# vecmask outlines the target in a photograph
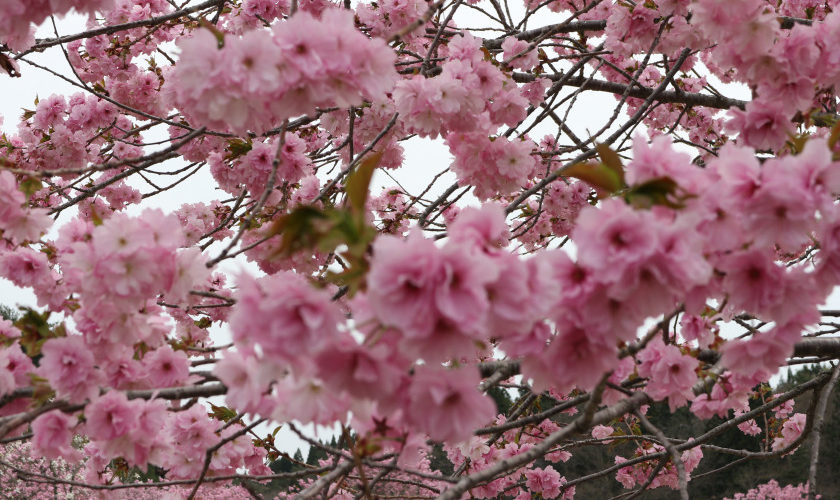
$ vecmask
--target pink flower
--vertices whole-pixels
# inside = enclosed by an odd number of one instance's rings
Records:
[[[592,437],[598,439],[602,439],[606,438],[610,436],[614,433],[614,428],[609,426],[601,425],[596,425],[591,432]],[[613,440],[605,440],[604,443],[611,443]]]
[[[201,404],[197,404],[187,410],[176,413],[174,418],[168,418],[167,427],[168,435],[171,436],[172,446],[171,452],[163,455],[162,466],[170,469],[169,473],[175,478],[187,478],[199,473],[203,467],[205,450],[217,443],[220,439],[215,433],[216,425],[207,415],[207,409]]]
[[[94,358],[92,353],[85,344],[81,336],[74,335],[66,337],[50,339],[45,342],[42,348],[43,357],[40,362],[38,373],[49,381],[50,385],[56,390],[59,397],[66,397],[72,402],[82,402],[87,399],[95,397],[98,393],[98,386],[100,375],[94,368]]]
[[[412,338],[423,338],[431,334],[437,319],[434,310],[435,294],[442,267],[440,252],[432,240],[425,239],[420,232],[413,232],[407,240],[389,236],[380,236],[373,245],[373,257],[370,271],[367,278],[368,286],[367,294],[372,310],[384,325],[398,328],[405,336]]]
[[[35,251],[27,247],[21,247],[13,252],[0,253],[0,276],[4,277],[21,287],[47,288],[55,285],[55,281],[52,277],[48,259],[44,253]]]
[[[187,355],[182,351],[174,351],[169,345],[165,345],[147,354],[142,360],[152,387],[161,388],[170,387],[181,385],[186,382],[189,372],[190,364]]]
[[[197,288],[201,284],[209,280],[210,276],[210,271],[206,265],[206,260],[200,249],[194,247],[181,250],[177,254],[175,259],[173,277],[172,283],[165,294],[167,302],[182,303],[190,299],[190,291]]]
[[[328,347],[317,356],[315,362],[325,383],[339,390],[344,390],[356,397],[377,400],[388,398],[403,384],[406,371],[397,364],[401,359],[384,342],[370,347],[358,345],[355,341],[348,339],[346,341],[338,342]]]
[[[728,131],[740,133],[739,139],[743,143],[760,150],[776,150],[782,147],[789,134],[793,131],[787,110],[777,101],[752,100],[746,106],[745,112],[734,107],[730,111],[732,118],[725,126]]]
[[[169,429],[176,444],[182,447],[182,452],[189,453],[205,449],[216,441],[216,426],[213,421],[208,417],[206,408],[202,405],[198,404],[185,411],[177,413],[175,417],[169,420]]]
[[[620,200],[610,199],[601,203],[600,208],[588,207],[581,211],[572,235],[579,249],[579,263],[594,270],[605,270],[603,281],[617,281],[626,267],[635,265],[652,256],[657,249],[658,241],[658,234],[649,228],[659,225],[650,213],[633,210],[630,206]]]
[[[560,487],[566,480],[558,472],[554,470],[552,466],[547,466],[543,469],[527,469],[523,472],[526,478],[526,486],[531,493],[539,493],[544,498],[556,498],[560,493]]]
[[[228,351],[223,358],[214,365],[213,372],[229,389],[225,398],[228,404],[242,412],[255,413],[264,394],[268,389],[268,382],[264,376],[264,371],[255,366],[258,361],[237,351]]]
[[[481,255],[462,245],[447,245],[441,253],[441,274],[434,295],[437,311],[467,333],[479,334],[484,331],[484,320],[490,306],[487,287],[498,275],[498,268],[495,261]]]
[[[304,354],[315,352],[329,344],[336,337],[338,324],[342,318],[341,313],[327,292],[313,288],[301,275],[290,272],[283,272],[256,280],[246,273],[240,276],[237,303],[229,319],[235,341],[259,345],[267,358],[302,366],[309,360]]]
[[[633,142],[633,159],[628,163],[625,174],[627,183],[631,185],[640,184],[658,178],[667,177],[681,184],[684,188],[694,190],[701,187],[698,183],[702,182],[702,176],[697,174],[697,169],[692,165],[690,156],[674,149],[670,137],[666,135],[654,136],[649,145],[642,135],[635,135]]]
[[[240,133],[250,130],[262,131],[282,122],[286,118],[314,111],[315,107],[345,107],[361,104],[363,99],[382,99],[398,79],[393,65],[395,56],[383,39],[366,37],[355,28],[352,14],[341,9],[326,9],[318,20],[305,10],[275,25],[273,30],[250,30],[241,37],[228,36],[221,50],[214,36],[207,30],[196,30],[192,37],[178,41],[182,57],[167,80],[166,89],[172,94],[174,103],[190,117],[212,128],[227,129]]]
[[[487,323],[490,335],[503,338],[518,334],[522,335],[527,334],[531,329],[534,319],[532,313],[534,302],[530,292],[529,283],[531,270],[526,263],[514,255],[504,253],[497,256],[495,265],[499,268],[498,278],[487,287],[491,303]]]
[[[749,420],[742,422],[737,426],[739,430],[745,434],[751,436],[755,436],[761,433],[761,429],[753,418]]]
[[[799,162],[770,159],[763,165],[761,175],[761,185],[755,192],[745,211],[749,221],[748,225],[755,236],[754,244],[771,247],[775,244],[784,252],[795,252],[810,241],[810,237],[815,221],[816,199],[804,182],[791,181],[791,172]]]
[[[451,370],[423,365],[416,368],[409,391],[408,415],[417,429],[427,434],[434,440],[453,443],[469,439],[473,430],[491,421],[496,413],[495,405],[490,399],[479,392],[477,388],[479,381],[477,370],[473,367]]]
[[[510,140],[504,136],[491,138],[484,132],[452,133],[446,135],[446,142],[455,159],[452,165],[453,170],[462,184],[469,184],[475,186],[475,195],[481,199],[488,199],[501,194],[510,194],[524,186],[537,170],[537,162],[530,152],[537,147],[533,142],[524,137],[520,139]]]
[[[638,358],[641,362],[637,370],[640,376],[649,378],[646,392],[655,400],[661,400],[667,397],[672,411],[695,397],[691,389],[698,378],[694,371],[698,363],[696,359],[682,354],[678,348],[672,345],[665,345],[660,338],[656,338],[647,345],[646,349],[639,354]]]
[[[15,387],[26,386],[31,382],[28,375],[35,372],[35,368],[31,358],[23,352],[19,343],[14,343],[10,346],[0,350],[0,373],[4,374],[6,382],[0,385],[0,394],[12,391]],[[2,385],[7,386],[2,389]]]
[[[69,461],[75,461],[81,458],[81,453],[70,445],[73,436],[72,427],[74,427],[72,418],[59,410],[52,410],[37,417],[32,423],[32,453],[37,456],[52,459],[62,458]]]
[[[680,321],[680,333],[685,340],[690,341],[696,340],[701,348],[707,348],[714,340],[714,332],[712,328],[713,324],[708,318],[694,315],[684,314]]]
[[[593,389],[604,374],[612,370],[617,362],[615,342],[606,340],[582,328],[569,325],[564,325],[541,356],[534,356],[523,361],[523,373],[527,376],[533,377],[536,385],[543,388],[552,387],[562,392],[567,392],[576,387],[582,390]]]
[[[132,388],[138,386],[145,386],[143,380],[146,376],[145,370],[142,362],[133,358],[133,350],[126,347],[115,350],[107,360],[102,360],[100,367],[104,373],[106,382],[108,386],[118,389],[123,389]]]
[[[509,63],[512,67],[525,70],[529,70],[539,63],[538,56],[536,49],[528,51],[529,47],[529,42],[517,39],[516,37],[510,36],[505,38],[502,44],[502,48],[504,52],[504,61]]]
[[[37,241],[42,233],[46,231],[53,223],[46,210],[38,208],[28,209],[23,206],[26,200],[22,192],[18,189],[18,185],[14,175],[7,171],[0,171],[0,232],[5,238],[9,239],[14,243],[21,243],[27,241]]]
[[[763,250],[752,250],[734,253],[725,258],[718,267],[727,273],[722,282],[724,291],[728,292],[730,302],[735,309],[757,314],[766,312],[777,306],[784,296],[784,286],[785,270],[774,263],[774,254]]]
[[[781,436],[775,438],[772,447],[773,451],[777,451],[783,449],[791,445],[799,438],[803,431],[807,422],[807,415],[802,413],[796,413],[789,418],[782,426],[781,432]]]
[[[784,364],[788,356],[792,355],[794,345],[801,337],[802,325],[798,323],[794,323],[787,325],[778,325],[766,332],[755,333],[752,338],[745,340],[730,340],[722,348],[721,363],[733,372],[756,382],[763,380],[776,372],[778,368]]]
[[[158,399],[150,400],[137,400],[131,403],[136,407],[138,425],[124,438],[103,443],[103,449],[107,449],[114,443],[119,451],[111,453],[112,456],[123,456],[133,465],[140,467],[147,463],[163,463],[167,454],[171,452],[171,440],[167,423],[171,416],[168,405],[165,401]],[[125,443],[117,443],[123,439]]]
[[[117,391],[110,391],[96,399],[86,407],[85,413],[86,423],[86,434],[93,440],[109,441],[122,437],[135,430],[139,423],[138,407],[137,403],[128,401],[124,393]]]
[[[495,254],[508,245],[509,230],[505,220],[505,214],[502,206],[495,203],[486,203],[479,209],[472,207],[465,207],[448,227],[450,241],[459,242],[481,249],[486,253]]]
[[[346,418],[350,401],[346,393],[337,393],[326,386],[321,380],[313,378],[288,376],[274,384],[274,400],[277,404],[271,416],[276,420],[281,421],[294,419],[304,422],[310,422],[321,425],[329,425]]]

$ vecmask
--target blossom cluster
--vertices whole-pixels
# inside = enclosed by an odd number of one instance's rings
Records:
[[[802,500],[809,497],[809,484],[787,485],[783,487],[775,480],[771,480],[767,482],[749,490],[745,493],[737,493],[730,499],[728,498],[724,500]],[[818,493],[814,498],[823,498]]]
[[[181,50],[180,62],[168,78],[164,91],[171,95],[172,102],[197,124],[220,130],[229,130],[240,133],[250,130],[261,132],[278,126],[287,118],[314,112],[316,107],[347,107],[361,104],[363,98],[374,99],[382,96],[392,88],[396,80],[393,55],[382,39],[369,39],[353,27],[352,14],[338,9],[329,9],[318,19],[304,11],[277,26],[271,31],[261,30],[248,31],[240,37],[226,37],[222,43],[209,30],[199,30],[178,42]]]
[[[22,50],[34,43],[34,32],[33,25],[39,25],[52,14],[65,14],[72,9],[84,13],[93,13],[98,10],[103,10],[112,6],[114,0],[8,0],[1,3],[4,14],[0,23],[0,41],[15,50]]]
[[[577,483],[566,466],[575,445],[564,440],[534,461],[530,450],[571,429],[585,432],[587,445],[623,446],[623,426],[638,434],[630,403],[667,402],[672,411],[687,405],[698,418],[744,416],[759,385],[783,367],[840,280],[840,222],[837,129],[831,88],[840,81],[836,52],[839,12],[813,2],[689,0],[637,3],[524,2],[528,8],[575,13],[566,23],[488,40],[440,15],[454,6],[416,0],[393,0],[343,7],[326,0],[247,0],[186,10],[167,0],[5,1],[0,26],[2,50],[31,46],[32,24],[73,9],[90,15],[87,36],[41,41],[38,45],[61,45],[84,92],[41,99],[0,142],[0,277],[33,292],[39,305],[15,321],[0,322],[0,439],[31,436],[32,456],[79,465],[71,473],[92,484],[116,484],[120,467],[160,467],[172,479],[267,473],[267,458],[279,456],[270,439],[254,441],[242,431],[246,419],[348,425],[346,449],[320,465],[335,470],[349,455],[360,460],[334,492],[356,496],[369,478],[392,473],[370,468],[378,452],[392,453],[402,495],[415,494],[411,470],[429,478],[430,440],[443,443],[448,459],[469,479],[485,477],[467,493],[475,498],[572,498]],[[454,159],[421,194],[404,185],[379,191],[381,178],[404,165],[407,137],[440,138]],[[671,462],[650,478],[664,447],[637,434],[632,457],[616,456],[616,478],[623,486],[680,487],[680,469]],[[603,129],[579,138],[560,109],[579,100],[574,87],[612,91],[620,103]],[[801,440],[809,417],[781,403],[770,426],[745,418],[737,427],[779,453]],[[173,213],[142,207],[145,198],[170,190],[194,174],[205,175],[229,199],[183,204]],[[754,99],[746,103],[712,95],[709,76],[748,83]],[[510,387],[526,388],[513,417],[499,413],[487,391],[506,394]],[[699,442],[680,456],[687,479],[703,457]],[[592,404],[577,423],[598,417],[592,429],[571,427],[562,415],[575,415],[584,399]],[[436,201],[432,185],[445,175],[457,182]],[[230,273],[227,264],[239,256],[260,269]],[[625,404],[625,416],[603,418],[600,407]],[[557,125],[557,134],[531,140],[549,118]],[[477,198],[481,206],[456,205],[454,192]],[[458,484],[429,479],[428,490],[459,489]],[[549,399],[565,410],[534,418]],[[215,346],[210,330],[220,328],[232,343]],[[226,407],[199,403],[207,395],[224,395]],[[299,488],[317,488],[330,474],[299,482]],[[723,330],[737,324],[748,332],[735,340]],[[774,484],[753,495],[787,495]],[[528,458],[526,465],[500,473],[509,461]],[[733,103],[728,124],[715,113]],[[697,148],[693,158],[671,139]],[[162,164],[179,157],[187,166]],[[15,66],[12,52],[0,64]]]
[[[16,180],[10,172],[2,171],[0,175],[0,235],[15,243],[20,243],[37,240],[40,236],[44,232],[51,226],[52,222],[44,209],[26,207],[26,197],[18,188]],[[10,269],[9,272],[18,272]]]
[[[555,498],[559,500],[567,500],[575,497],[575,485],[566,486],[567,480],[556,469],[562,469],[561,463],[567,462],[572,456],[568,451],[561,449],[547,454],[545,459],[554,464],[541,467],[532,465],[517,474],[499,478],[471,491],[475,498],[497,498],[503,494],[519,499],[531,498],[535,492],[545,498]],[[516,431],[504,432],[504,439],[495,444],[488,445],[484,439],[476,436],[456,446],[447,446],[445,450],[448,457],[456,467],[463,467],[472,472],[481,471],[501,461],[528,451],[544,437],[559,429],[558,424],[547,419],[535,425],[527,433],[515,438]],[[497,420],[497,425],[505,422],[501,415]]]

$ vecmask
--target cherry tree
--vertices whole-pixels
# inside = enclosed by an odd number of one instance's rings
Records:
[[[821,433],[832,418],[827,405],[840,373],[840,341],[829,298],[840,281],[840,132],[835,85],[840,83],[840,15],[833,0],[665,0],[644,2],[596,0],[384,0],[380,2],[311,0],[0,0],[0,66],[6,79],[48,74],[77,90],[20,103],[24,115],[0,139],[0,276],[35,295],[37,303],[0,322],[0,477],[24,496],[80,495],[125,498],[573,498],[577,487],[606,479],[625,488],[629,499],[661,486],[686,497],[705,456],[726,453],[737,463],[791,453],[811,438],[809,484],[784,488],[773,481],[745,494],[816,497]],[[282,427],[325,453],[326,460],[278,473],[268,466],[289,453],[274,438]],[[688,409],[694,419],[719,423],[688,439],[667,434],[649,408]],[[815,377],[775,394],[767,382],[784,366],[806,364],[823,368]],[[580,474],[566,465],[585,447],[605,453],[612,465]],[[303,423],[336,428],[341,446],[328,446],[299,429]],[[61,36],[57,20],[71,11],[88,16],[83,31]],[[735,427],[751,439],[749,448],[729,448],[715,438]],[[183,204],[161,208],[154,200],[174,191]],[[40,63],[44,51],[61,54],[64,67]],[[432,467],[434,450],[444,454],[454,470]],[[499,408],[490,393],[514,397],[510,408]],[[268,494],[264,486],[280,480],[288,487]],[[449,157],[427,154],[431,147],[448,149]]]

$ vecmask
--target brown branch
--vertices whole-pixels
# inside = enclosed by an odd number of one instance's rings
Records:
[[[834,366],[830,379],[820,395],[815,411],[813,427],[814,437],[811,444],[811,452],[808,484],[809,488],[808,495],[808,499],[812,500],[816,498],[817,486],[817,476],[819,460],[819,451],[822,432],[826,414],[827,404],[834,387],[836,384],[840,375],[840,364]]]
[[[580,417],[569,425],[553,433],[540,443],[525,452],[500,461],[485,469],[464,477],[457,483],[443,492],[437,499],[441,500],[457,500],[464,493],[474,486],[487,482],[504,473],[521,467],[543,456],[551,450],[551,448],[563,440],[585,430],[587,426],[602,424],[651,402],[650,398],[644,392],[637,392],[632,396],[612,406],[595,413],[587,424],[583,426],[584,418]]]
[[[676,447],[661,430],[650,422],[643,413],[637,410],[634,413],[641,423],[645,427],[657,437],[671,456],[671,460],[678,472],[678,480],[681,500],[689,500],[686,472],[685,467],[679,452]]]
[[[630,97],[645,99],[651,96],[656,89],[640,86],[635,84],[631,85],[603,80],[593,79],[582,76],[569,76],[561,73],[539,75],[543,78],[547,78],[555,82],[565,77],[564,84],[582,89],[617,94],[621,95],[625,93]],[[677,103],[692,106],[700,106],[718,109],[729,109],[735,107],[742,109],[746,106],[746,101],[720,96],[698,93],[680,92],[672,91],[663,91],[657,94],[656,101],[664,103]],[[529,73],[514,72],[512,76],[515,82],[524,83],[533,81],[538,77]]]
[[[89,30],[81,33],[54,38],[41,40],[25,51],[17,55],[15,59],[32,52],[40,52],[47,48],[57,45],[68,43],[73,41],[101,35],[105,35],[140,27],[156,25],[168,21],[176,19],[202,10],[207,8],[217,6],[226,0],[210,0],[203,3],[159,16],[146,19]]]
[[[224,445],[245,434],[258,425],[266,420],[265,418],[257,420],[251,424],[223,439],[218,443],[212,447],[207,449],[203,466],[199,476],[193,488],[187,498],[187,500],[193,500],[205,477],[209,469],[210,463],[214,453],[220,449]]]
[[[325,488],[326,488],[333,482],[339,479],[353,469],[354,465],[353,461],[345,461],[336,467],[329,473],[323,476],[322,476],[311,485],[295,497],[297,499],[304,500],[313,498]]]

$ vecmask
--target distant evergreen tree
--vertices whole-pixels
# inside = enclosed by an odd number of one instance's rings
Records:
[[[312,446],[309,450],[308,455],[306,460],[306,464],[311,465],[317,466],[320,460],[326,459],[328,456],[326,452],[321,448],[316,446]]]
[[[433,470],[438,471],[445,475],[452,475],[454,472],[454,466],[443,449],[442,445],[435,443],[432,448],[432,452],[429,457],[430,467]]]
[[[507,415],[513,403],[508,390],[495,386],[487,390],[487,394],[492,397],[496,405],[498,413],[505,414]]]
[[[5,320],[14,321],[18,319],[20,315],[16,310],[5,305],[0,305],[0,317]]]

